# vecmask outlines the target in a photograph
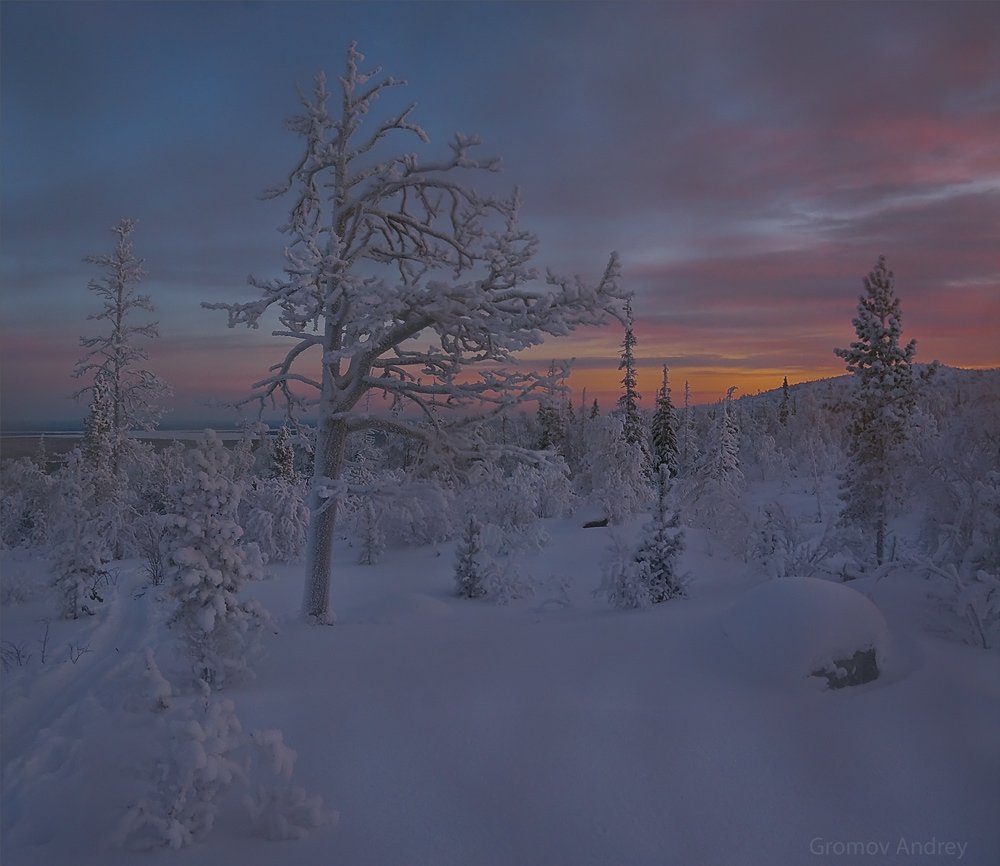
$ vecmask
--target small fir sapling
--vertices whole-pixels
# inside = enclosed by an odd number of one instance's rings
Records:
[[[456,556],[454,574],[458,596],[466,598],[479,598],[486,595],[486,570],[489,564],[484,561],[485,557],[481,540],[482,526],[474,516],[470,516],[464,527],[456,548]]]
[[[360,526],[360,547],[359,564],[368,565],[373,565],[378,562],[385,549],[385,537],[381,526],[382,516],[378,505],[372,497],[367,497],[362,508]]]
[[[180,632],[193,663],[197,678],[219,689],[232,674],[248,672],[247,657],[266,615],[259,603],[239,600],[238,595],[243,583],[262,576],[262,558],[257,544],[241,544],[243,532],[235,519],[242,489],[228,474],[230,456],[213,430],[208,430],[201,443],[186,451],[186,472],[172,490],[173,511],[166,519],[166,548],[168,552],[168,578],[177,606],[171,622]]]

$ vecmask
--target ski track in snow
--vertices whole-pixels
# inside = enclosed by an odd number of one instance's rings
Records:
[[[75,663],[69,660],[43,667],[31,682],[29,693],[11,698],[5,694],[2,723],[3,765],[2,778],[3,816],[2,826],[5,834],[15,825],[22,813],[22,803],[30,797],[36,787],[72,766],[90,719],[102,711],[102,698],[115,701],[115,695],[107,695],[106,690],[123,670],[133,665],[146,644],[151,628],[152,589],[142,586],[134,574],[123,572],[118,586],[96,618],[92,626],[75,644],[90,647]]]

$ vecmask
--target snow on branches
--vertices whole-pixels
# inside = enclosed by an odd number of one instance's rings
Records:
[[[133,255],[131,238],[136,225],[133,220],[123,219],[112,229],[118,239],[112,255],[88,256],[83,261],[103,268],[104,276],[89,283],[88,288],[101,299],[102,309],[88,318],[109,323],[109,334],[81,338],[81,344],[87,351],[77,364],[73,375],[79,377],[92,377],[92,384],[79,390],[75,396],[92,393],[92,404],[98,397],[97,390],[100,386],[106,393],[99,396],[106,402],[107,423],[120,444],[125,432],[138,427],[149,428],[155,425],[161,411],[157,403],[171,391],[157,375],[142,367],[149,355],[135,340],[155,338],[159,335],[156,323],[134,324],[130,320],[136,311],[154,311],[150,297],[137,292],[143,275],[143,261]]]
[[[231,675],[247,672],[247,659],[255,634],[267,617],[259,603],[238,600],[238,594],[245,581],[261,577],[262,558],[257,544],[241,544],[243,532],[235,518],[243,490],[228,475],[229,454],[213,431],[207,430],[201,443],[185,451],[185,473],[172,490],[172,513],[166,517],[165,546],[168,552],[168,578],[177,606],[172,622],[180,631],[193,663],[197,678],[219,689]]]
[[[618,258],[613,253],[601,278],[594,284],[549,273],[541,287],[531,263],[538,242],[520,226],[518,193],[506,199],[483,195],[461,182],[457,175],[497,171],[498,161],[477,156],[477,138],[456,134],[445,158],[428,160],[408,151],[386,151],[391,140],[409,136],[426,143],[429,137],[410,120],[412,106],[378,121],[374,109],[380,95],[404,82],[359,69],[363,57],[352,42],[336,99],[319,74],[311,93],[301,95],[303,111],[286,125],[303,140],[302,155],[284,182],[265,194],[291,198],[284,277],[249,280],[262,296],[247,303],[204,304],[227,312],[230,326],[259,327],[266,314],[276,314],[279,326],[272,334],[292,341],[283,358],[272,366],[244,402],[284,399],[290,411],[314,411],[318,418],[305,614],[319,620],[329,619],[328,587],[336,504],[324,504],[318,485],[328,488],[341,478],[347,434],[375,427],[416,437],[425,442],[446,440],[451,454],[472,453],[467,431],[477,422],[533,398],[551,383],[546,375],[500,369],[520,350],[539,344],[545,336],[563,336],[582,325],[598,325],[622,316]],[[369,393],[416,412],[383,419],[362,408]],[[437,406],[478,411],[444,425],[434,411]],[[475,364],[482,364],[477,377],[468,373]]]
[[[856,383],[853,399],[849,446],[850,462],[842,480],[843,520],[869,527],[874,531],[876,563],[884,563],[888,515],[892,499],[898,457],[907,440],[910,418],[914,409],[914,388],[912,366],[916,343],[913,339],[904,346],[900,345],[901,326],[900,303],[894,292],[894,273],[888,269],[885,257],[881,256],[873,270],[866,276],[853,323],[858,337],[848,348],[834,350],[845,362]]]

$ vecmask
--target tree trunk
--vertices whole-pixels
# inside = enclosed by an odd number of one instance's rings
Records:
[[[329,589],[335,525],[338,503],[337,498],[326,499],[319,497],[319,488],[326,479],[335,480],[340,478],[344,459],[347,436],[347,424],[342,421],[322,422],[318,431],[312,489],[310,493],[310,507],[312,514],[307,550],[307,561],[303,611],[306,618],[330,624],[334,618],[329,599]]]

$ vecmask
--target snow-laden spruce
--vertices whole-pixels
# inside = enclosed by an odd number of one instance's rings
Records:
[[[620,360],[618,370],[624,374],[621,383],[623,389],[617,403],[623,419],[623,432],[626,442],[640,446],[646,456],[647,450],[646,433],[639,412],[638,403],[642,399],[637,389],[637,376],[634,351],[637,342],[634,332],[631,305],[630,301],[626,301],[626,326],[621,348]]]
[[[288,120],[288,128],[303,138],[303,153],[283,183],[267,192],[270,197],[291,196],[285,276],[269,280],[250,279],[262,297],[247,303],[205,304],[228,312],[230,326],[259,327],[267,314],[275,312],[280,326],[272,333],[293,343],[255,387],[251,400],[285,399],[290,411],[305,410],[317,417],[317,438],[311,497],[312,520],[303,611],[312,619],[330,621],[329,587],[334,526],[344,486],[345,447],[350,433],[379,427],[430,442],[451,457],[475,454],[477,422],[536,396],[550,381],[546,375],[501,369],[519,350],[539,344],[546,335],[563,336],[582,325],[596,325],[621,316],[617,257],[613,255],[596,285],[550,275],[540,287],[530,263],[537,245],[534,236],[520,227],[518,195],[503,199],[480,194],[457,178],[497,170],[498,160],[477,157],[478,139],[456,133],[445,159],[429,159],[407,150],[385,151],[390,142],[404,136],[427,144],[429,136],[411,120],[412,106],[378,120],[375,110],[379,96],[405,82],[360,68],[363,57],[352,42],[336,96],[320,73],[311,94],[302,96],[303,113]],[[416,411],[389,419],[366,411],[369,394]],[[464,411],[446,420],[432,410],[435,403]],[[483,361],[477,378],[467,368]]]
[[[678,453],[677,430],[678,422],[672,401],[668,378],[668,367],[664,364],[662,384],[656,395],[656,405],[652,423],[653,462],[656,467],[667,465],[671,478],[678,474],[679,457]]]
[[[891,505],[899,489],[895,482],[901,456],[907,442],[909,420],[914,408],[914,386],[912,366],[917,341],[900,346],[901,326],[900,303],[894,292],[894,273],[888,269],[885,257],[881,255],[875,267],[866,277],[853,322],[858,338],[846,349],[834,349],[835,353],[844,360],[855,381],[849,444],[850,463],[842,480],[843,520],[863,526],[873,532],[875,560],[880,565],[884,562],[887,527]]]
[[[266,614],[258,602],[240,600],[238,594],[244,582],[262,577],[262,557],[256,544],[241,544],[243,532],[236,520],[242,489],[228,474],[229,454],[213,430],[208,430],[199,444],[185,451],[185,472],[171,490],[172,513],[167,516],[164,542],[168,557],[167,578],[177,606],[170,624],[179,630],[192,661],[196,678],[219,689],[231,676],[248,672],[247,657]]]

